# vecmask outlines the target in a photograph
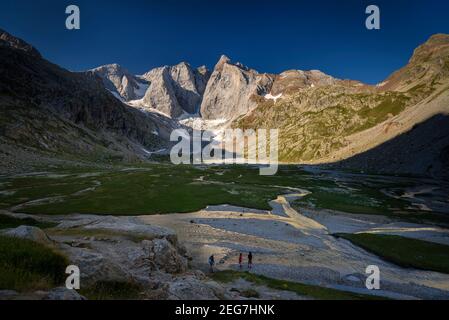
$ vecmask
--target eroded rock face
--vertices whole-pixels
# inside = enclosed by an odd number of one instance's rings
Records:
[[[119,265],[121,261],[117,261],[117,259],[107,253],[109,252],[101,252],[101,247],[93,246],[89,243],[86,248],[77,248],[69,246],[62,246],[61,249],[65,255],[69,258],[70,262],[80,268],[81,276],[81,282],[83,286],[87,286],[99,281],[129,281],[133,279],[131,275],[125,268],[126,266]]]
[[[152,259],[158,268],[172,274],[179,273],[183,272],[187,270],[187,259],[179,254],[178,250],[171,243],[165,239],[156,239],[146,244],[145,248],[148,250],[150,259]]]
[[[112,92],[117,94],[125,101],[140,99],[142,98],[148,87],[148,84],[145,80],[131,74],[129,71],[117,64],[111,64],[109,65],[105,65],[88,71],[89,73],[93,73],[101,78],[104,84],[105,88]]]
[[[72,216],[52,217],[53,221],[58,223],[58,232],[51,236],[55,244],[63,254],[67,256],[71,264],[77,265],[80,269],[81,275],[81,286],[88,287],[99,281],[109,281],[133,283],[140,284],[146,291],[145,296],[157,299],[165,299],[169,297],[169,288],[173,282],[180,283],[184,278],[188,269],[188,262],[185,248],[178,243],[176,235],[172,230],[155,225],[144,224],[138,217],[126,217],[83,215],[70,215]],[[189,273],[187,279],[195,284],[195,289],[200,295],[201,287],[211,287],[203,283],[208,281],[201,272],[197,273]]]
[[[229,58],[223,55],[216,65],[205,90],[203,100],[201,106],[201,116],[205,119],[233,119],[241,115],[246,114],[253,109],[256,105],[251,98],[255,95],[262,95],[266,94],[270,91],[273,81],[273,77],[266,74],[261,74],[238,63],[233,65]]]
[[[152,108],[162,112],[174,118],[181,116],[184,113],[192,114],[197,112],[200,106],[207,81],[209,77],[209,73],[205,67],[201,67],[196,70],[192,68],[189,64],[183,62],[175,66],[166,66],[154,69],[141,76],[150,83],[149,87],[143,99],[142,105],[148,108]]]

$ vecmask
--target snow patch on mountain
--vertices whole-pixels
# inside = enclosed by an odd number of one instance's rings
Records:
[[[268,95],[267,93],[264,97],[265,99],[270,100],[274,100],[275,103],[279,98],[281,98],[283,94],[281,93],[277,95],[273,96],[270,92]]]

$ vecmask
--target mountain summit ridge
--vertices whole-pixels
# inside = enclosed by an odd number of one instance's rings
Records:
[[[280,160],[284,162],[317,164],[337,162],[377,147],[383,143],[405,133],[418,124],[436,115],[449,113],[449,35],[438,34],[431,37],[423,44],[416,48],[408,63],[376,87],[352,80],[340,80],[317,70],[287,70],[278,75],[258,72],[240,63],[233,63],[229,57],[222,55],[211,72],[204,67],[192,68],[187,62],[156,68],[142,75],[134,75],[118,64],[109,64],[84,72],[72,73],[45,60],[34,47],[4,31],[0,31],[0,94],[2,129],[1,143],[51,152],[73,152],[82,149],[81,154],[91,154],[97,149],[130,158],[147,154],[167,146],[170,130],[182,126],[177,120],[186,117],[201,117],[205,120],[223,120],[225,126],[245,129],[276,128],[280,130]],[[433,168],[445,167],[435,162],[441,150],[448,150],[441,135],[429,135],[420,140],[422,145],[426,143],[438,145],[416,170],[426,175]],[[20,134],[14,131],[16,121],[26,124]],[[407,139],[400,139],[388,149],[399,147]],[[404,145],[398,153],[405,153],[409,148]],[[46,128],[44,119],[53,125]],[[381,162],[370,159],[370,165]],[[440,136],[438,144],[431,140]],[[81,133],[84,138],[76,140]],[[426,147],[417,152],[426,152]]]

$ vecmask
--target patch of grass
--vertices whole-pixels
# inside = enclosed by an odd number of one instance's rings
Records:
[[[58,285],[62,284],[66,276],[65,271],[66,266],[69,264],[67,258],[51,249],[42,245],[29,240],[0,236],[0,290],[6,289],[19,291],[22,292],[49,289]]]
[[[139,285],[135,283],[131,282],[115,281],[98,281],[93,285],[85,288],[81,288],[80,293],[87,298],[91,300],[132,300],[142,298],[142,294],[143,288]]]
[[[449,216],[443,213],[422,211],[411,205],[409,200],[398,198],[404,190],[415,185],[419,185],[419,180],[401,178],[393,179],[389,182],[364,177],[358,181],[354,180],[337,183],[329,182],[329,186],[325,187],[319,186],[312,186],[307,189],[312,193],[292,203],[293,207],[300,211],[303,208],[307,208],[326,209],[355,214],[364,214],[383,215],[403,221],[418,223],[432,223],[444,226],[449,225]],[[396,190],[400,191],[396,198],[387,194],[382,190]]]
[[[268,202],[277,197],[280,188],[263,185],[262,186],[243,183],[225,182],[220,175],[216,175],[214,170],[197,168],[190,166],[156,165],[146,170],[138,169],[127,171],[110,172],[100,177],[95,177],[101,184],[91,191],[79,194],[69,194],[60,202],[44,203],[20,208],[21,212],[32,213],[55,214],[85,213],[96,214],[138,215],[143,214],[155,214],[179,212],[190,212],[202,209],[209,205],[227,204],[259,209],[270,210]],[[252,174],[258,176],[258,170],[252,169]]]
[[[369,197],[354,193],[346,193],[335,191],[326,191],[318,190],[302,199],[298,200],[293,203],[293,206],[299,208],[305,202],[313,203],[316,208],[329,209],[348,213],[361,214],[382,214],[384,215],[390,213],[390,210],[385,207],[382,203],[375,203]]]
[[[363,233],[357,234],[336,234],[336,236],[346,239],[368,251],[373,253],[388,261],[403,267],[435,271],[445,273],[449,273],[449,246],[430,242],[393,235],[387,235]]]
[[[381,103],[374,108],[365,107],[361,110],[358,113],[361,118],[365,120],[364,124],[360,126],[356,126],[352,131],[357,132],[365,130],[374,126],[388,119],[388,115],[394,116],[398,114],[404,110],[408,99],[406,97],[399,95],[395,96],[389,96],[385,97]]]
[[[64,175],[58,178],[50,178],[43,176],[19,177],[7,180],[8,184],[8,188],[1,191],[6,191],[6,195],[0,195],[0,208],[9,208],[16,205],[37,199],[65,196],[96,185],[93,182],[94,178],[89,178],[81,179]]]
[[[295,202],[297,208],[312,207],[319,209],[328,209],[357,214],[379,214],[415,222],[431,221],[440,224],[449,224],[447,215],[423,211],[413,207],[409,201],[385,194],[382,190],[400,190],[424,183],[416,179],[399,177],[365,176],[352,176],[338,181],[329,173],[314,174],[306,172],[294,165],[282,165],[275,176],[260,176],[258,167],[252,166],[235,165],[219,166],[200,166],[161,164],[143,164],[130,167],[116,167],[100,170],[96,167],[89,170],[81,168],[54,170],[50,176],[18,177],[0,179],[0,191],[4,190],[0,197],[0,207],[3,205],[13,211],[14,205],[29,202],[19,210],[31,214],[69,214],[74,213],[124,215],[137,215],[193,212],[211,205],[226,204],[270,211],[269,201],[276,199],[278,195],[295,192],[292,188],[299,188],[311,191],[309,195]],[[31,201],[59,195],[58,201],[28,203]]]
[[[17,218],[5,215],[0,214],[0,229],[16,228],[17,227],[23,225],[39,227],[39,228],[43,229],[55,227],[57,225],[56,223],[48,222],[41,222],[31,218]]]
[[[404,111],[408,106],[413,104],[412,98],[408,94],[396,92],[378,93],[352,93],[335,88],[329,92],[329,88],[318,88],[314,90],[299,90],[291,96],[278,102],[274,105],[263,101],[258,103],[258,107],[249,114],[234,121],[232,127],[245,129],[280,128],[279,135],[279,160],[287,162],[299,162],[317,160],[330,155],[335,151],[347,145],[346,137],[350,135],[370,128]]]
[[[231,282],[240,278],[258,285],[266,286],[272,289],[288,291],[294,292],[300,295],[322,300],[368,300],[366,299],[374,300],[385,299],[381,297],[360,294],[328,288],[312,285],[305,284],[283,280],[275,279],[247,272],[241,272],[229,270],[213,273],[212,278],[217,281],[227,283]]]

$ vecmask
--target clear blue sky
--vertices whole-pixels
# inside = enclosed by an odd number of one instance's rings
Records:
[[[449,0],[336,0],[332,1],[318,0],[272,0],[268,1],[260,0],[129,0],[123,1],[107,0],[1,0],[0,27],[34,45],[47,59],[73,71],[79,71],[110,63],[119,63],[135,74],[143,73],[154,67],[186,61],[193,66],[206,65],[212,68],[222,53],[261,72],[278,73],[288,69],[319,69],[336,77],[360,80],[369,83],[379,82],[407,62],[415,47],[422,43],[433,33],[449,33]],[[65,6],[76,3],[81,9],[81,31],[70,31],[65,29]],[[370,4],[377,4],[381,10],[381,31],[370,31],[365,28],[365,7]]]

